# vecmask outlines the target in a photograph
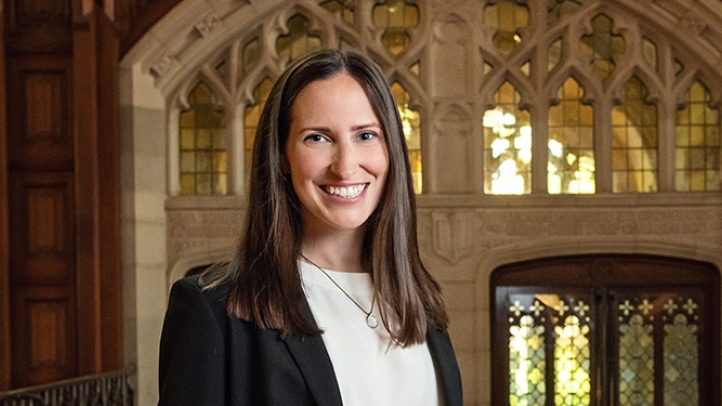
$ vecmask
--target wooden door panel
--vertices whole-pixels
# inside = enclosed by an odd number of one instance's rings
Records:
[[[12,107],[13,113],[8,118],[8,123],[12,136],[9,137],[9,164],[12,169],[49,170],[73,170],[73,136],[69,120],[71,103],[70,84],[70,68],[68,59],[59,57],[42,59],[33,58],[9,59],[10,73],[14,79],[8,85],[8,92],[12,100],[19,101]]]
[[[14,351],[13,358],[13,387],[20,387],[44,383],[74,377],[76,369],[76,323],[74,293],[73,287],[30,287],[17,287],[13,296],[12,346]]]
[[[12,174],[11,179],[12,198],[11,202],[13,215],[10,220],[10,229],[15,244],[11,257],[11,278],[14,285],[21,286],[33,284],[50,285],[73,285],[75,263],[73,222],[71,217],[73,212],[73,173],[52,172],[54,173],[32,173]]]

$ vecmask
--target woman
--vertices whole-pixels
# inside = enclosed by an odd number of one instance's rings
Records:
[[[403,131],[391,91],[379,68],[367,56],[327,49],[295,62],[277,81],[265,105],[255,141],[246,229],[234,260],[199,277],[182,279],[174,284],[162,332],[160,358],[160,405],[462,405],[459,369],[446,330],[448,322],[439,287],[420,262],[416,236],[415,202]]]

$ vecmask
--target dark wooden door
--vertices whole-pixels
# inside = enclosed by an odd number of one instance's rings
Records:
[[[2,83],[0,142],[0,196],[1,202],[0,255],[0,302],[0,390],[45,383],[122,367],[122,335],[120,261],[119,156],[117,70],[119,49],[118,33],[101,9],[83,15],[80,1],[4,0],[4,51],[0,76]]]

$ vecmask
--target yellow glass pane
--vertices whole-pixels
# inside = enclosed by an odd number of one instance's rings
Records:
[[[211,174],[196,174],[196,195],[212,195],[212,179]]]
[[[350,26],[354,26],[355,22],[355,0],[329,0],[318,4],[325,9],[330,13],[335,14],[339,14],[344,22]]]
[[[519,33],[521,29],[527,26],[529,22],[529,10],[526,5],[516,0],[498,0],[487,5],[484,11],[484,20],[486,24],[496,30],[492,40],[495,45],[500,52],[506,55],[511,54],[523,40]]]
[[[561,104],[550,107],[548,127],[549,133],[548,190],[549,194],[588,194],[595,193],[595,167],[593,121],[593,108],[582,103],[584,91],[574,79],[569,77],[557,93]]]
[[[227,194],[227,175],[223,173],[222,174],[218,174],[214,176],[213,189],[213,195],[223,195]]]
[[[195,180],[195,174],[181,174],[180,181],[181,186],[180,195],[196,195]]]
[[[196,173],[211,173],[211,154],[206,152],[196,152],[195,158],[196,162]]]
[[[212,176],[214,169],[211,163],[211,150],[219,151],[225,154],[226,147],[225,120],[225,114],[213,102],[213,94],[210,88],[201,81],[188,96],[190,108],[179,113],[179,151],[180,191],[182,195],[207,194],[215,193],[214,190],[225,190],[225,187],[212,189],[209,181],[206,185],[200,175],[201,174]]]
[[[411,38],[410,31],[418,26],[419,20],[419,11],[417,6],[404,0],[387,0],[386,2],[376,5],[373,9],[372,15],[374,24],[378,29],[383,30],[382,41],[387,50],[393,55],[397,55],[404,51],[408,46]]]
[[[700,81],[696,81],[690,86],[685,99],[685,106],[676,113],[676,152],[675,156],[676,180],[676,189],[680,191],[715,191],[720,190],[719,176],[720,170],[720,129],[721,125],[719,111],[710,107],[709,103],[711,97],[706,87]]]
[[[402,123],[404,134],[406,140],[412,174],[414,181],[414,191],[419,195],[422,191],[422,172],[421,149],[420,122],[420,116],[419,112],[409,107],[410,96],[399,82],[394,82],[391,87],[392,92],[396,101]]]
[[[420,62],[415,62],[410,68],[411,72],[418,76],[420,73]]]
[[[181,160],[180,169],[182,173],[194,173],[196,165],[195,162],[195,152],[181,152],[180,158]]]
[[[211,149],[211,130],[207,128],[202,129],[198,129],[196,133],[196,149]]]
[[[191,150],[195,148],[195,129],[180,129],[180,146],[181,150]]]
[[[642,55],[645,62],[651,67],[656,70],[657,68],[657,48],[656,44],[647,38],[643,38],[642,45]]]
[[[494,195],[525,194],[531,193],[532,132],[529,112],[519,107],[521,96],[509,82],[504,82],[494,95],[495,107],[486,111],[483,118],[484,134],[484,177],[485,193]]]
[[[227,142],[227,138],[225,128],[211,129],[212,135],[212,148],[215,150],[227,150],[228,147]]]
[[[227,152],[216,152],[212,154],[212,160],[213,172],[218,174],[223,173],[227,173]]]
[[[192,111],[184,111],[186,112],[181,112],[179,116],[180,120],[179,121],[180,128],[194,128],[195,124],[194,117],[194,115]]]

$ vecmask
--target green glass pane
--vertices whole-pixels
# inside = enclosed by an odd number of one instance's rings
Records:
[[[626,42],[622,36],[614,33],[614,22],[604,14],[600,14],[592,19],[592,34],[584,35],[580,38],[580,52],[584,55],[593,71],[599,78],[603,80],[608,78],[613,72],[616,66],[616,60],[620,58],[626,51]]]

